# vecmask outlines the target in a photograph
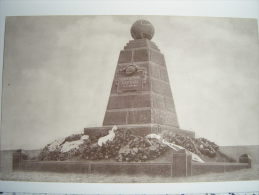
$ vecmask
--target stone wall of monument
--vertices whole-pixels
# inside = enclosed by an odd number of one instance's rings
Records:
[[[179,128],[173,98],[170,86],[164,58],[160,51],[154,43],[147,39],[139,39],[137,40],[131,40],[120,53],[109,100],[108,103],[103,125],[114,125],[153,124],[169,125]],[[131,70],[136,72],[128,74]]]

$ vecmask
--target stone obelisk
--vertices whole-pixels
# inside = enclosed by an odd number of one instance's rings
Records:
[[[95,131],[109,129],[114,125],[127,129],[138,135],[144,136],[151,133],[159,133],[167,131],[180,134],[185,134],[192,137],[194,136],[194,132],[179,129],[179,126],[173,98],[171,90],[164,56],[160,51],[154,42],[151,41],[154,34],[154,27],[149,21],[143,20],[138,20],[131,26],[131,34],[134,40],[130,40],[120,53],[114,78],[112,85],[109,99],[103,122],[103,127],[95,128],[85,128],[85,132],[89,133],[95,130]]]

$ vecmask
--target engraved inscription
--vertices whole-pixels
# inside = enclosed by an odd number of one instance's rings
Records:
[[[118,92],[130,91],[134,91],[141,90],[142,88],[142,80],[140,76],[134,76],[132,77],[124,77],[119,79],[118,82]]]
[[[119,69],[120,70],[116,73],[116,77],[117,83],[116,81],[117,88],[117,92],[120,93],[130,91],[141,91],[143,87],[143,83],[144,85],[146,82],[146,76],[147,72],[146,68],[141,68],[134,65],[130,65]]]

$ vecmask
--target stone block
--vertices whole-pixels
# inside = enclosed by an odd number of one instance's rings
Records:
[[[137,48],[151,48],[159,52],[160,51],[156,44],[153,42],[149,40],[145,39],[139,39],[137,40],[132,40],[128,42],[130,43],[126,43],[128,44],[123,48],[126,50],[131,50]]]
[[[100,137],[102,137],[108,134],[108,131],[112,129],[112,126],[107,126],[103,127],[94,127],[84,128],[84,134],[87,135],[93,139],[91,140],[96,140]]]
[[[156,65],[150,64],[150,73],[153,78],[160,79],[160,68]]]
[[[136,125],[117,125],[117,126],[125,131],[129,131],[134,135],[141,136],[143,137],[152,132],[154,132],[153,126],[150,124],[140,124]],[[84,133],[85,135],[89,135],[90,137],[94,137],[93,139],[97,138],[102,137],[108,134],[108,131],[112,129],[113,125],[107,125],[109,126],[95,127],[84,128]]]
[[[103,123],[103,125],[117,125],[126,124],[126,120],[127,112],[120,111],[114,112],[116,111],[112,112],[106,111]]]
[[[134,62],[149,61],[149,54],[148,49],[138,49],[140,50],[136,50],[134,51],[133,60]]]
[[[162,82],[158,80],[151,79],[152,87],[152,91],[159,94],[172,97],[171,89],[169,84]]]
[[[160,95],[152,93],[151,97],[152,103],[152,108],[165,109],[166,109],[165,106],[164,97]]]
[[[175,107],[174,102],[172,97],[170,97],[164,96],[163,99],[164,99],[165,107],[166,110],[175,112]]]
[[[142,91],[145,92],[150,92],[151,90],[151,82],[148,76],[147,77],[147,78],[145,82],[143,82]]]
[[[153,123],[161,124],[165,125],[169,125],[173,126],[178,127],[178,124],[176,114],[173,112],[166,111],[158,109],[152,109],[152,115]]]
[[[165,66],[165,60],[163,54],[160,54],[162,53],[156,51],[150,50],[150,61],[151,61],[159,65],[164,66]]]
[[[117,85],[115,79],[112,84],[111,90],[111,94],[117,94]]]
[[[119,57],[118,63],[130,63],[132,60],[132,51],[127,51],[123,50],[125,51],[121,51]]]
[[[128,114],[127,120],[127,124],[146,124],[151,123],[151,110],[139,110],[135,111],[129,111]]]
[[[186,176],[191,176],[192,174],[192,155],[187,155],[186,161],[187,159],[186,165],[186,169],[187,171]]]
[[[251,168],[252,158],[251,159],[250,155],[246,154],[242,154],[239,158],[239,162],[242,163],[248,163],[249,167],[250,168]]]
[[[133,40],[128,43],[124,48],[125,49],[133,49],[137,48],[148,47],[149,45],[148,46],[148,41],[144,39],[141,39],[137,40]]]
[[[179,134],[191,137],[191,138],[195,138],[195,134],[194,131],[191,131],[180,129],[179,126],[162,125],[161,125],[159,125],[160,127],[160,132],[162,132],[162,134],[172,133],[175,134]]]
[[[173,176],[177,177],[178,176],[187,176],[191,175],[191,159],[188,154],[184,151],[183,151],[179,153],[173,153]]]
[[[168,74],[166,70],[167,69],[161,68],[160,69],[160,76],[161,80],[168,82],[169,82]]]
[[[133,108],[150,107],[151,106],[150,95],[148,94],[137,94],[137,95],[119,96],[112,96],[110,97],[107,109],[116,109],[129,108]]]
[[[149,42],[149,46],[153,49],[158,51],[159,52],[160,52],[159,48],[157,46],[154,42],[150,41]]]
[[[150,125],[148,126],[138,126],[132,127],[128,126],[127,129],[129,131],[134,135],[138,136],[142,136],[143,137],[151,133],[151,127]]]

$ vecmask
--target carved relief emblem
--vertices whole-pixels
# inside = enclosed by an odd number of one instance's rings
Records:
[[[138,70],[136,66],[134,65],[130,65],[126,67],[125,70],[125,74],[128,75],[128,76],[133,74]]]
[[[147,72],[146,68],[136,66],[132,64],[125,67],[120,68],[116,75],[117,79],[116,85],[117,83],[117,89],[118,93],[120,93],[128,91],[138,91],[142,90],[143,86],[146,82],[146,76]]]

